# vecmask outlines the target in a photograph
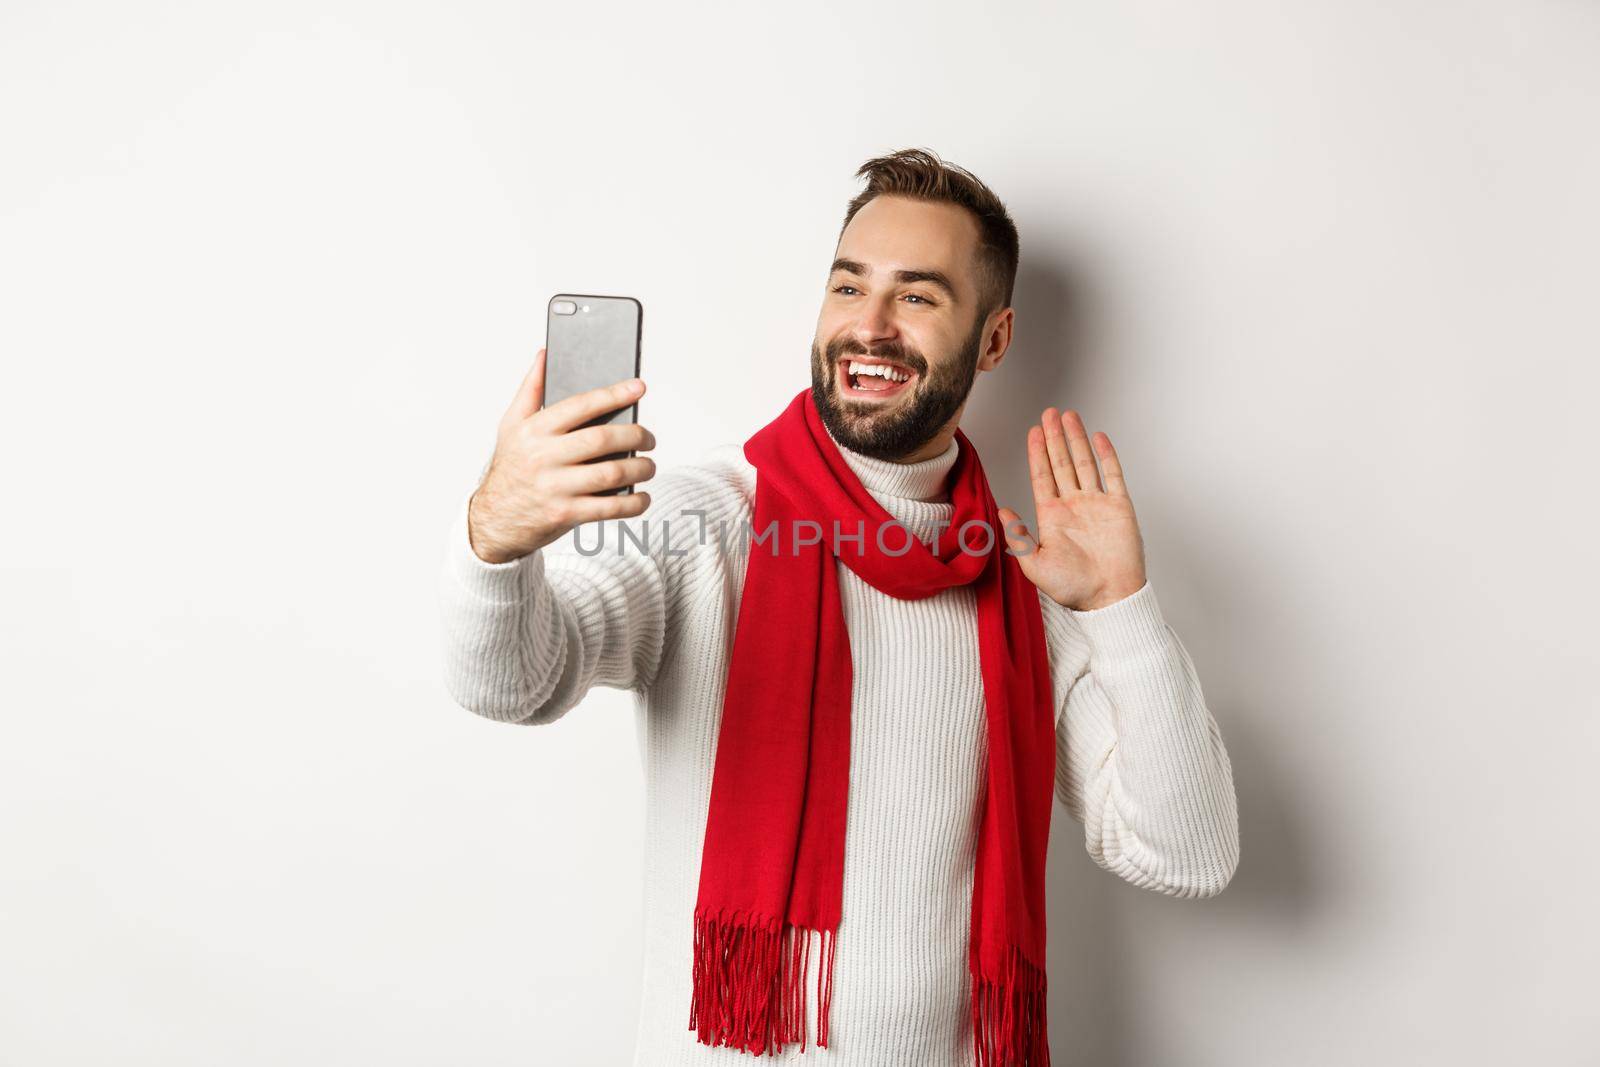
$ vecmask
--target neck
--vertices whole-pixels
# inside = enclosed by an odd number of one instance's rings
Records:
[[[940,455],[949,450],[954,440],[954,426],[941,430],[917,449],[905,456],[891,461],[909,464],[922,462]]]

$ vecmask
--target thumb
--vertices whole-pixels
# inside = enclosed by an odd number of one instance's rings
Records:
[[[540,348],[534,361],[518,388],[517,392],[506,414],[509,419],[525,419],[539,411],[543,404],[545,378],[546,348]]]
[[[1002,524],[1002,531],[1011,550],[1022,562],[1031,562],[1028,557],[1037,550],[1037,543],[1021,518],[1013,509],[1003,507],[998,509],[998,516]]]

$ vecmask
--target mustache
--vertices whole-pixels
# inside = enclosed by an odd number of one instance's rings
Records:
[[[898,342],[893,342],[870,349],[864,344],[852,338],[844,338],[829,344],[827,351],[830,362],[837,363],[846,356],[859,355],[891,361],[907,367],[915,371],[920,375],[926,376],[927,367],[926,362],[921,356]]]

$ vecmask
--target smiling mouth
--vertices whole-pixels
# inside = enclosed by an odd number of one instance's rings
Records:
[[[907,367],[887,361],[844,356],[838,362],[838,377],[841,393],[847,397],[877,400],[886,399],[904,393],[917,378],[917,373]]]

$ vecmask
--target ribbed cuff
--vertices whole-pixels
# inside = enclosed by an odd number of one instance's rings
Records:
[[[480,558],[472,549],[468,529],[468,517],[471,495],[470,493],[459,508],[452,526],[450,554],[454,562],[454,572],[464,588],[478,598],[497,604],[517,603],[526,597],[531,582],[537,582],[544,575],[544,557],[540,549],[521,557],[501,563],[491,563]]]
[[[1167,626],[1152,586],[1148,580],[1139,590],[1109,605],[1086,611],[1072,610],[1072,614],[1089,640],[1098,666],[1104,666],[1112,662],[1164,652],[1168,637]]]

